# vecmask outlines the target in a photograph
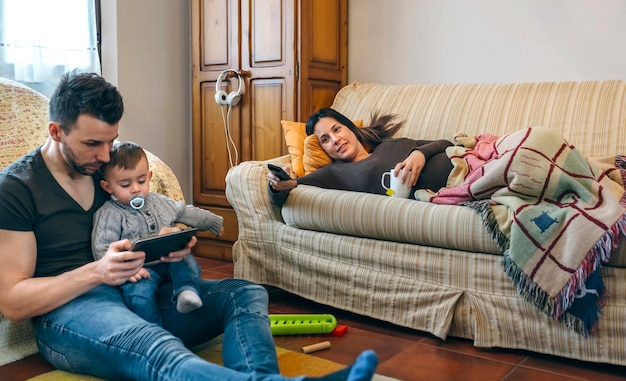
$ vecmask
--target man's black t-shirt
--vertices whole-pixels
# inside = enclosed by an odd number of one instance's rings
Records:
[[[98,176],[94,176],[95,193],[93,203],[89,210],[84,210],[58,183],[48,169],[38,148],[10,165],[0,172],[0,229],[19,231],[34,231],[37,244],[37,258],[35,276],[49,276],[56,275],[81,266],[93,260],[91,248],[91,235],[93,214],[110,196],[100,187]]]

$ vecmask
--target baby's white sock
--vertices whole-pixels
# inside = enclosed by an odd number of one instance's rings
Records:
[[[178,312],[183,313],[187,313],[192,311],[202,306],[203,304],[201,299],[197,293],[191,290],[184,290],[178,295],[177,299],[177,303],[176,307]]]

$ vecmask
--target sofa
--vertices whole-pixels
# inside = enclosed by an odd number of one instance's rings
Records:
[[[319,303],[429,333],[443,340],[449,335],[469,339],[478,347],[519,349],[591,362],[626,365],[626,249],[622,243],[599,269],[608,294],[595,329],[587,336],[578,333],[523,298],[503,269],[503,250],[473,208],[457,205],[444,205],[372,194],[333,190],[301,185],[293,189],[283,207],[272,206],[267,195],[267,163],[293,168],[293,153],[265,161],[245,161],[228,171],[226,194],[237,215],[240,234],[232,249],[235,277],[277,287]],[[487,133],[500,136],[531,126],[540,126],[555,129],[588,158],[607,158],[626,153],[626,80],[600,81],[525,83],[429,84],[394,85],[354,82],[339,90],[332,106],[352,120],[369,120],[373,112],[397,114],[406,124],[396,135],[419,139],[453,139],[460,131],[470,138]]]
[[[41,94],[17,82],[0,77],[0,171],[21,156],[29,152],[45,142],[48,135],[48,99]],[[12,362],[37,352],[31,321],[11,322],[0,313],[0,366]],[[153,174],[151,182],[151,190],[164,194],[175,200],[183,200],[183,194],[179,183],[174,173],[165,163],[152,153],[146,151]]]

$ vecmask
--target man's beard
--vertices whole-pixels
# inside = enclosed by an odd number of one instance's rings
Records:
[[[85,165],[79,165],[76,159],[75,153],[65,144],[63,144],[61,150],[67,164],[76,172],[82,175],[91,176],[97,171],[87,168],[90,166],[100,165],[103,164],[99,162],[97,163],[92,163]]]

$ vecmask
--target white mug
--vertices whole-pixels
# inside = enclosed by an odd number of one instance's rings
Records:
[[[398,176],[393,176],[393,167],[391,170],[382,174],[381,180],[381,184],[383,188],[387,190],[387,194],[392,197],[403,198],[409,198],[410,194],[411,188],[407,183],[402,183],[402,174],[404,170],[401,170],[398,174]],[[385,182],[387,176],[389,176],[389,186],[386,185]],[[407,180],[408,183],[408,177]]]

